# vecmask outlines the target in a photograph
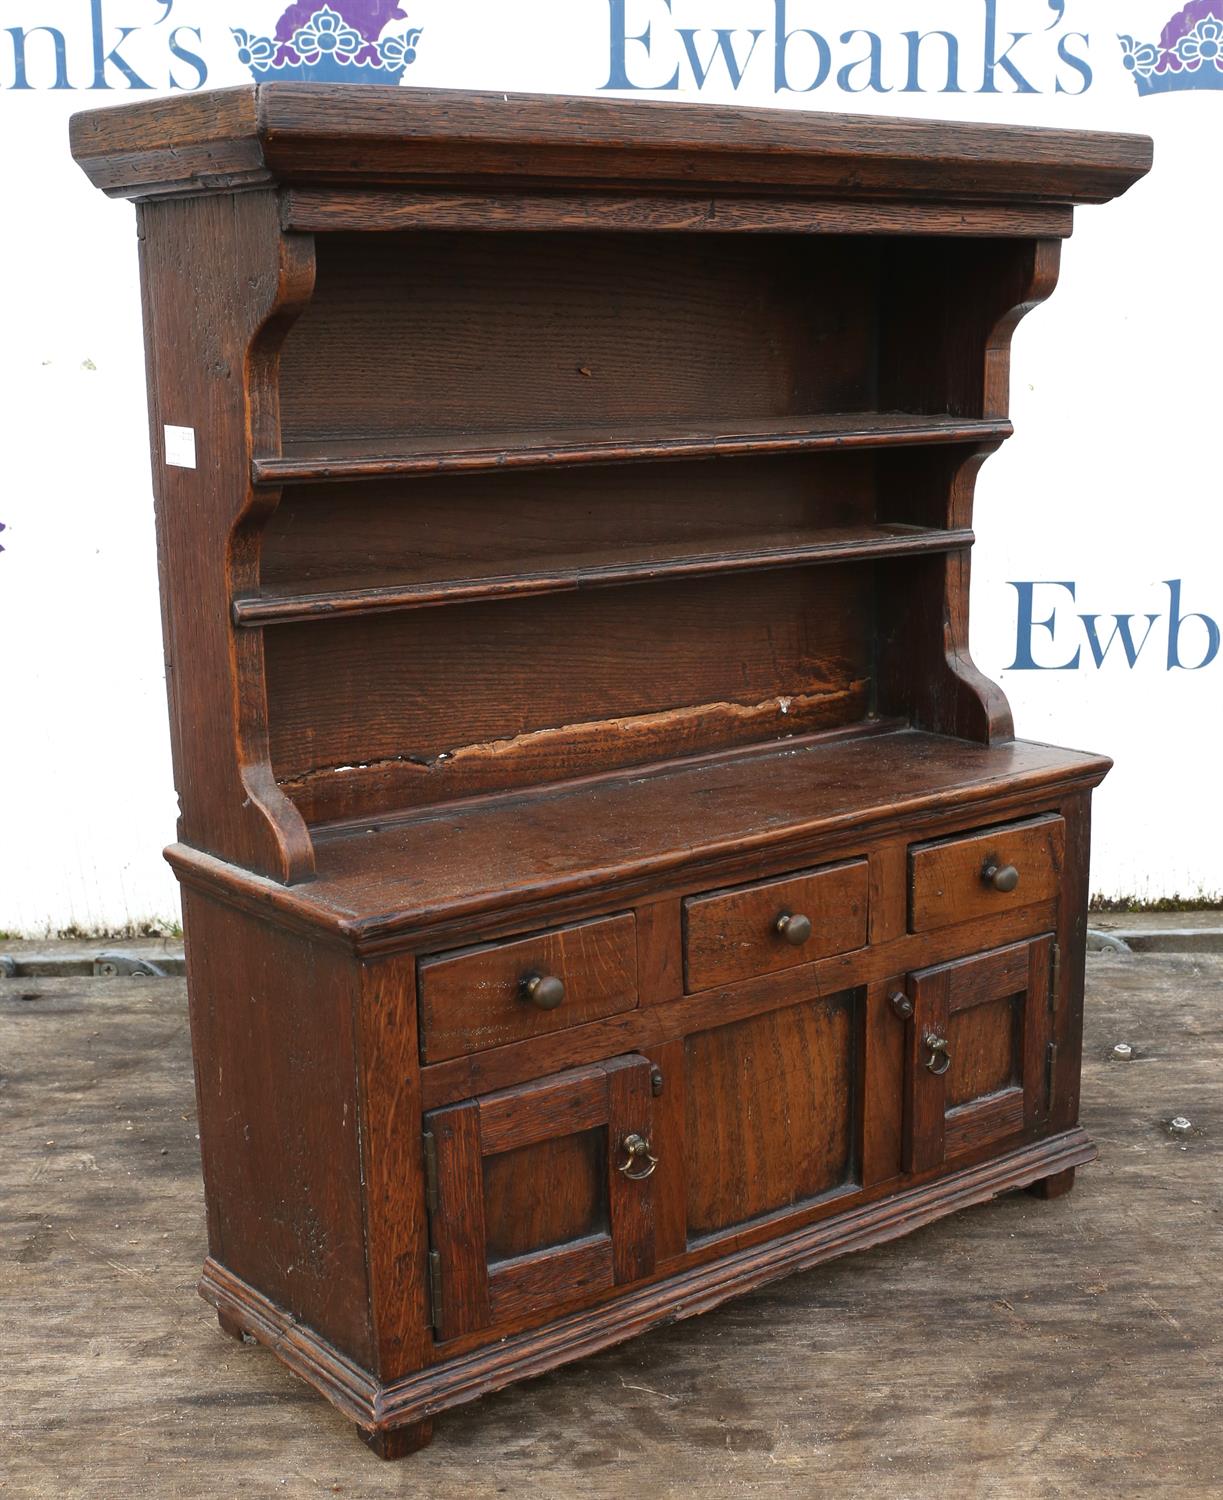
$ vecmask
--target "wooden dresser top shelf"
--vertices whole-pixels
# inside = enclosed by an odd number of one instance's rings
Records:
[[[698,458],[965,443],[997,443],[1011,436],[1010,421],[902,412],[853,412],[797,415],[749,421],[730,415],[698,425],[678,420],[592,428],[559,428],[548,431],[449,431],[401,436],[323,437],[286,441],[281,456],[256,456],[251,464],[254,481],[261,485],[395,477],[452,472],[461,473]]]
[[[410,817],[314,827],[318,878],[288,889],[178,844],[167,855],[181,877],[221,887],[287,917],[338,930],[357,943],[401,938],[420,929],[522,905],[683,871],[686,884],[697,890],[703,870],[718,860],[768,849],[776,855],[852,831],[865,837],[924,815],[956,810],[970,827],[975,804],[1001,795],[1018,797],[1054,786],[1098,784],[1112,763],[1105,757],[1023,741],[988,746],[912,730],[779,743],[734,755],[616,775],[580,784],[431,809]]]
[[[350,580],[313,580],[296,585],[266,585],[258,592],[234,598],[233,617],[239,625],[256,626],[496,599],[505,599],[669,578],[945,552],[973,545],[971,528],[943,529],[896,523],[877,523],[850,527],[815,527],[783,533],[765,531],[754,537],[710,538],[707,545],[688,543],[681,551],[675,542],[654,544],[626,543],[623,547],[556,559],[550,568],[514,567],[511,560],[495,575],[442,579],[410,576],[408,572],[379,581],[366,575],[358,587]]]
[[[148,197],[222,191],[273,183],[349,188],[403,184],[459,183],[520,191],[533,183],[622,191],[653,187],[787,192],[845,199],[902,198],[956,204],[1106,202],[1121,193],[1150,168],[1152,144],[1147,137],[1036,128],[617,99],[274,82],[143,102],[76,115],[71,122],[72,153],[95,185],[114,196]]]

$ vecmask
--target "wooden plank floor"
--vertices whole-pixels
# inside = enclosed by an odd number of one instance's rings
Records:
[[[351,1428],[263,1351],[226,1340],[193,1289],[205,1243],[182,981],[15,980],[0,984],[0,1497],[137,1497],[455,1496],[602,1497],[921,1497],[1223,1496],[1221,1184],[1223,1019],[1223,958],[1093,957],[1083,1115],[1103,1154],[1069,1197],[1048,1204],[1013,1195],[866,1254],[828,1265],[441,1419],[433,1448],[399,1464],[382,1464],[358,1444]],[[1133,1063],[1107,1061],[1110,1044],[1124,1038],[1139,1050]],[[1194,1122],[1185,1139],[1166,1129],[1175,1114]]]

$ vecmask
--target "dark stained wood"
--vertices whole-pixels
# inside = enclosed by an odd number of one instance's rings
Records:
[[[680,998],[683,992],[682,902],[674,896],[639,905],[636,914],[637,948],[637,963],[640,1003],[651,1005],[663,1004]]]
[[[968,655],[969,555],[976,474],[1007,436],[1011,336],[1023,314],[1052,293],[1073,204],[1115,197],[1150,165],[1145,139],[772,111],[286,84],[145,102],[76,117],[72,148],[95,183],[139,201],[163,619],[181,829],[170,859],[183,884],[210,1248],[201,1287],[227,1332],[264,1343],[331,1400],[384,1458],[423,1446],[436,1413],[802,1267],[881,1242],[1015,1186],[1059,1193],[1093,1149],[1077,1124],[1090,794],[1109,762],[1016,740],[1008,703]],[[167,463],[164,424],[193,430],[196,468]],[[1018,887],[982,879],[989,863],[1018,867]],[[931,1036],[949,1051],[946,1073],[929,1070]]]
[[[291,443],[283,456],[262,456],[252,460],[252,473],[257,486],[310,483],[583,466],[770,455],[788,455],[1001,441],[1012,435],[1009,421],[952,419],[901,412],[798,413],[750,422],[736,415],[708,421],[709,407],[663,428],[643,419],[617,428],[522,430],[471,433],[462,429],[436,435],[431,443],[418,447],[393,435],[376,438],[331,438]]]
[[[178,834],[186,843],[285,882],[308,878],[314,869],[310,839],[299,812],[276,784],[269,765],[262,638],[249,632],[236,637],[227,619],[228,598],[258,584],[258,533],[275,507],[274,493],[255,494],[248,475],[252,448],[278,441],[277,365],[282,338],[311,295],[315,267],[309,239],[277,235],[275,195],[255,192],[234,198],[141,205],[139,212],[150,430],[167,683],[176,787],[192,789],[183,799]],[[164,425],[194,428],[198,468],[180,468],[165,463]],[[188,259],[169,250],[179,241],[208,244],[213,276],[200,276]],[[249,410],[244,382],[231,376],[248,369],[252,388]]]
[[[1028,1185],[1027,1191],[1033,1195],[1045,1200],[1051,1200],[1065,1195],[1073,1189],[1075,1180],[1075,1168],[1070,1168]]]
[[[1003,909],[1048,901],[1057,894],[1061,881],[1065,842],[1065,824],[1061,818],[1049,817],[1018,825],[987,830],[969,837],[919,846],[910,855],[910,921],[913,932],[927,931],[944,921],[991,914]],[[990,866],[1013,866],[1019,873],[1018,883],[1011,891],[999,891],[983,875]]]
[[[613,1258],[613,1279],[617,1286],[647,1277],[654,1269],[656,1253],[654,1203],[656,1164],[639,1159],[630,1166],[631,1177],[622,1170],[630,1160],[624,1143],[636,1135],[646,1143],[649,1154],[661,1161],[661,1152],[673,1150],[673,1143],[661,1139],[653,1125],[651,1063],[642,1057],[618,1058],[607,1064],[609,1125],[606,1169]]]
[[[348,588],[340,584],[312,588],[306,592],[274,591],[234,600],[234,621],[241,625],[266,625],[347,615],[370,614],[458,602],[471,603],[497,598],[513,598],[640,582],[663,577],[683,577],[945,551],[973,545],[973,533],[890,525],[822,530],[813,537],[757,535],[741,550],[719,550],[712,541],[690,557],[650,557],[648,548],[633,548],[634,560],[620,564],[564,566],[554,574],[523,572],[480,580],[460,577],[452,582]]]
[[[483,1166],[487,1255],[492,1262],[504,1261],[590,1235],[607,1234],[606,1131],[598,1126],[519,1146],[510,1146],[486,1157]],[[562,1182],[570,1191],[554,1190]]]
[[[921,1171],[1038,1126],[1047,1113],[1046,1051],[1049,1037],[1049,985],[1052,940],[1047,936],[917,972],[911,978],[908,992],[915,1008],[907,1031],[905,1160],[910,1171]],[[926,1038],[933,1036],[946,1041],[949,1065],[936,1075],[928,1066],[933,1054]]]
[[[425,1129],[437,1161],[435,1205],[430,1218],[430,1240],[432,1251],[446,1267],[437,1297],[431,1296],[432,1323],[441,1339],[487,1326],[491,1315],[489,1279],[485,1248],[486,1238],[479,1106],[472,1101],[425,1115]]]
[[[544,1039],[508,1045],[423,1068],[421,1078],[423,1097],[429,1107],[527,1081],[541,1071],[574,1066],[638,1045],[647,1047],[718,1024],[762,1014],[786,1003],[795,990],[795,976],[789,971],[691,995],[667,1007],[651,1006],[582,1027],[567,1028]],[[801,976],[804,986],[824,994],[877,982],[906,969],[947,962],[969,950],[1010,942],[1049,927],[1057,912],[1053,903],[888,944],[870,947],[813,963]]]
[[[652,1067],[652,1114],[654,1137],[661,1151],[652,1183],[656,1261],[660,1265],[683,1256],[687,1249],[685,1059],[684,1040],[678,1038],[647,1047]]]
[[[195,1061],[202,1165],[209,1202],[209,1252],[242,1278],[260,1286],[291,1316],[301,1317],[347,1356],[369,1366],[375,1358],[366,1257],[354,1029],[358,1000],[358,973],[339,951],[295,934],[274,929],[258,935],[254,919],[198,894],[183,892],[184,921],[190,926],[188,976],[200,1002],[192,1010],[192,1047]]]
[[[487,945],[423,958],[419,968],[422,1061],[431,1063],[576,1025],[633,1008],[637,1003],[637,945],[634,915],[624,914],[534,935],[508,944]],[[531,976],[558,979],[564,984],[564,998],[555,1009],[541,1009],[530,1001],[524,988]]]
[[[389,807],[405,808],[631,765],[859,721],[869,713],[869,663],[864,649],[869,577],[851,566],[668,582],[465,607],[456,621],[447,610],[286,625],[266,635],[267,685],[275,775],[308,822],[376,815]]]
[[[543,1080],[526,1087],[485,1097],[477,1102],[480,1117],[482,1150],[486,1153],[508,1150],[561,1134],[583,1131],[608,1119],[608,1084],[604,1066],[592,1067]]]
[[[595,1293],[649,1275],[655,1262],[652,1173],[633,1181],[620,1170],[627,1158],[622,1142],[636,1134],[653,1143],[651,1063],[633,1054],[550,1077],[424,1116],[436,1148],[438,1194],[431,1224],[435,1285],[441,1293],[436,1326],[444,1341],[480,1330],[537,1322],[551,1312]]]
[[[344,457],[368,465],[419,447],[428,469],[470,451],[478,467],[504,466],[496,454],[572,443],[576,450],[632,446],[653,434],[665,452],[694,423],[695,455],[746,426],[747,443],[775,440],[779,421],[805,437],[811,413],[826,444],[835,445],[843,425],[866,441],[881,421],[873,412],[871,307],[878,256],[872,241],[785,236],[698,243],[671,235],[587,233],[577,256],[570,235],[412,234],[400,236],[336,235],[317,239],[315,293],[288,333],[280,355],[281,438],[288,457],[313,461],[301,478],[345,476]],[[278,483],[292,473],[274,464],[255,470]],[[837,298],[810,294],[820,281],[837,284]],[[822,433],[818,415],[835,414]]]
[[[378,232],[434,229],[488,231],[586,231],[590,228],[713,233],[784,233],[997,236],[1067,236],[1071,232],[1072,211],[1068,206],[1011,204],[941,206],[933,203],[861,202],[794,198],[652,193],[649,197],[555,193],[477,193],[288,189],[282,199],[283,228],[308,233],[347,231]]]
[[[682,185],[690,192],[745,183],[752,192],[775,186],[822,196],[911,200],[1062,203],[1107,201],[1132,185],[1151,165],[1149,137],[1006,126],[615,99],[370,87],[272,82],[76,114],[71,123],[72,152],[96,186],[116,195],[201,192],[276,181],[296,184],[477,183],[503,177],[514,190],[528,184],[634,187]]]
[[[856,1068],[852,1007],[845,996],[832,999],[806,1001],[747,1020],[689,1035],[685,1049],[686,1140],[688,1187],[688,1229],[690,1237],[710,1235],[837,1188],[848,1180],[852,1166],[853,1078]]]
[[[403,1424],[392,1429],[356,1427],[357,1434],[378,1457],[384,1460],[393,1460],[403,1458],[421,1450],[431,1443],[433,1435],[433,1424],[430,1419],[418,1422]]]
[[[1112,763],[1103,758],[1021,742],[989,747],[909,731],[780,747],[664,768],[519,798],[495,799],[409,818],[345,825],[315,832],[320,877],[297,890],[244,880],[242,873],[179,845],[170,851],[171,862],[183,878],[199,878],[264,911],[339,931],[365,948],[394,943],[445,920],[470,933],[472,920],[512,906],[518,927],[534,925],[532,901],[557,899],[599,889],[613,897],[688,869],[688,883],[708,889],[707,869],[741,877],[742,865],[769,851],[777,873],[810,864],[812,848],[850,837],[860,846],[869,837],[958,811],[960,824],[989,821],[990,799],[1046,800],[1067,784],[1096,785]]]
[[[373,1370],[381,1380],[395,1380],[430,1357],[428,1286],[419,1269],[426,1261],[428,1245],[425,1173],[422,1148],[419,1049],[414,988],[414,958],[400,954],[362,965],[360,1005],[356,1023],[362,1168],[365,1186],[366,1241],[376,1358]],[[302,974],[303,989],[312,981]]]
[[[892,1005],[892,996],[905,993],[903,978],[891,975],[871,981],[865,988],[863,1015],[864,1032],[862,1070],[862,1141],[860,1176],[863,1187],[869,1188],[898,1176],[902,1166],[902,1141],[905,1064],[905,1024]]]
[[[867,940],[868,908],[868,861],[859,860],[790,877],[691,897],[684,902],[686,986],[689,991],[698,991],[757,975],[800,966],[831,955],[863,947]],[[777,929],[783,917],[803,917],[811,924],[810,936],[798,946],[790,943]]]

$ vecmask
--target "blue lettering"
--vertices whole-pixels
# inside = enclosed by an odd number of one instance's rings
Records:
[[[995,93],[1000,92],[994,80],[995,69],[1000,68],[1012,79],[1017,93],[1033,94],[1040,92],[1020,72],[1009,56],[1012,50],[1030,34],[1011,32],[1012,41],[1000,56],[997,52],[997,0],[984,0],[985,16],[984,73],[980,93]]]
[[[1135,645],[1131,628],[1132,614],[1119,614],[1114,616],[1114,628],[1107,641],[1101,646],[1095,623],[1101,616],[1085,614],[1079,616],[1084,625],[1090,649],[1097,668],[1101,668],[1108,651],[1119,637],[1130,669],[1136,666],[1138,656],[1150,636],[1152,627],[1159,618],[1159,614],[1146,614],[1147,628],[1141,641]]]
[[[943,93],[958,93],[963,92],[959,84],[958,72],[959,62],[959,46],[957,38],[951,33],[944,31],[936,31],[924,34],[913,31],[903,33],[908,43],[909,64],[906,84],[898,91],[909,93],[925,92],[920,82],[920,56],[921,44],[931,38],[942,38],[946,45],[947,72],[945,85],[935,91]]]
[[[753,30],[748,32],[751,42],[742,66],[737,62],[732,39],[735,33],[728,29],[715,29],[716,41],[707,63],[701,64],[695,44],[696,29],[677,28],[678,35],[682,38],[685,49],[698,89],[703,88],[709,73],[719,54],[724,58],[732,86],[736,91],[741,83],[743,72],[749,64],[762,30]]]
[[[1181,579],[1164,581],[1170,595],[1169,632],[1167,659],[1167,669],[1200,670],[1214,660],[1220,650],[1221,636],[1219,625],[1210,617],[1200,613],[1181,614]],[[1180,631],[1185,622],[1192,619],[1200,620],[1205,627],[1207,637],[1205,654],[1197,664],[1191,666],[1180,660]]]
[[[130,35],[139,28],[118,26],[119,40],[107,51],[103,51],[104,40],[103,33],[102,0],[90,0],[94,68],[93,89],[107,89],[111,87],[106,78],[106,64],[111,63],[126,78],[130,89],[148,89],[152,86],[144,81],[120,54],[119,49]]]
[[[610,26],[610,73],[608,82],[601,87],[605,89],[631,90],[636,89],[661,90],[674,90],[679,88],[679,65],[667,82],[656,84],[635,83],[628,78],[626,60],[626,48],[629,41],[642,46],[646,54],[650,54],[651,28],[648,23],[643,32],[632,36],[626,34],[626,0],[609,0]],[[671,0],[662,0],[669,13],[671,8]]]
[[[786,30],[786,0],[775,0],[776,19],[775,42],[775,91],[810,92],[821,86],[826,80],[831,68],[831,52],[827,42],[821,34],[813,30],[800,28],[790,31]],[[792,38],[804,35],[812,39],[816,51],[817,67],[813,81],[800,90],[788,81],[786,56],[788,45]]]
[[[55,90],[72,90],[67,74],[66,45],[64,36],[58,29],[47,26],[37,26],[24,30],[18,27],[8,28],[8,34],[13,38],[14,80],[11,86],[13,90],[28,90],[33,87],[29,82],[26,65],[26,42],[36,32],[43,32],[51,37],[55,62],[55,83],[50,87]]]
[[[846,45],[859,35],[869,38],[869,50],[867,56],[846,64],[838,71],[837,78],[838,86],[845,92],[863,92],[868,89],[879,93],[892,91],[882,81],[882,43],[879,36],[868,30],[856,29],[842,34],[840,41]],[[856,88],[852,81],[853,71],[864,66],[869,66],[869,75],[866,82]]]
[[[1060,38],[1058,44],[1058,57],[1074,69],[1081,79],[1081,86],[1077,88],[1069,88],[1064,85],[1059,77],[1055,83],[1055,92],[1077,96],[1087,91],[1093,80],[1093,72],[1085,57],[1076,56],[1069,50],[1068,43],[1071,38],[1083,41],[1086,47],[1089,41],[1088,35],[1081,33],[1069,33],[1064,37]]]
[[[1033,654],[1033,630],[1037,628],[1046,629],[1053,638],[1056,622],[1056,610],[1043,620],[1034,619],[1034,593],[1038,581],[1010,582],[1017,592],[1017,615],[1016,658],[1008,670],[1076,670],[1081,656],[1079,648],[1069,661],[1059,664],[1041,664],[1036,661]],[[1073,600],[1075,596],[1075,583],[1066,581],[1040,581],[1040,586],[1057,587],[1067,590]]]
[[[190,90],[196,90],[203,86],[207,78],[207,66],[202,57],[179,44],[178,39],[182,33],[194,36],[198,43],[202,41],[201,31],[197,28],[180,26],[170,33],[168,40],[169,49],[174,56],[192,67],[197,75],[194,83],[186,84],[180,83],[171,69],[169,76],[169,87]]]

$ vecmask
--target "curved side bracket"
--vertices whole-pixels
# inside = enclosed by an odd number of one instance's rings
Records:
[[[182,808],[178,837],[190,846],[288,884],[311,877],[314,867],[312,843],[302,816],[274,782],[268,751],[267,706],[261,631],[236,631],[231,619],[232,594],[258,577],[259,535],[279,496],[255,492],[251,482],[251,454],[278,448],[277,363],[285,333],[313,294],[314,260],[312,237],[281,233],[276,193],[255,191],[139,205],[155,491],[175,778]],[[195,435],[196,467],[180,467],[166,460],[163,424],[191,427]],[[207,254],[184,256],[186,245],[207,246]]]
[[[890,354],[882,399],[902,409],[941,408],[962,416],[1005,417],[1008,412],[1011,340],[1022,317],[1050,295],[1056,284],[1060,260],[1060,240],[1029,240],[977,245],[965,240],[939,259],[923,245],[896,264],[890,317],[900,336]],[[985,743],[1003,742],[1014,737],[1013,717],[1003,690],[976,668],[969,651],[969,552],[965,550],[903,566],[892,564],[881,571],[879,710],[906,715],[919,728]],[[976,475],[997,444],[978,446],[945,471],[945,525],[958,529],[971,529]]]

